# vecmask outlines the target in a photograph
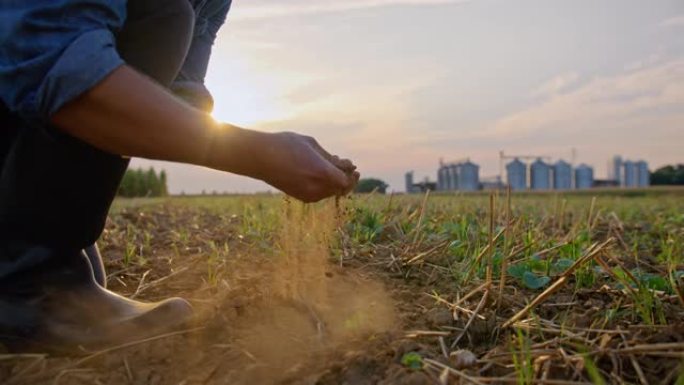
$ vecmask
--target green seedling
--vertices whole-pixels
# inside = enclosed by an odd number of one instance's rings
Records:
[[[410,352],[403,355],[401,359],[401,363],[406,367],[412,370],[421,370],[423,367],[423,360],[422,356],[418,353],[414,352]]]

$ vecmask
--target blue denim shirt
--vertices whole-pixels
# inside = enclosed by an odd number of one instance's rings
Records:
[[[116,50],[114,34],[124,26],[126,15],[126,0],[3,0],[0,4],[0,100],[12,111],[31,121],[45,121],[65,104],[94,86],[115,69],[124,63]],[[206,73],[212,45],[230,7],[231,0],[189,0],[195,9],[196,17],[195,30],[189,53],[177,79],[171,88],[194,105],[207,105],[211,98],[203,83]]]

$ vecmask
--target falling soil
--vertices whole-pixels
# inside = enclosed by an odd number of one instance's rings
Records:
[[[325,294],[310,302],[272,298],[246,310],[246,314],[233,325],[236,344],[253,362],[235,375],[237,383],[274,383],[289,377],[297,378],[301,371],[307,369],[308,362],[329,354],[342,347],[346,350],[361,346],[378,333],[389,331],[394,327],[394,311],[382,286],[376,283],[343,276],[334,276],[328,280]]]
[[[278,251],[273,269],[262,287],[267,294],[260,304],[249,307],[233,326],[236,345],[253,360],[252,364],[239,373],[240,383],[265,383],[274,382],[293,375],[306,366],[306,362],[343,346],[348,350],[377,334],[390,331],[396,326],[395,310],[390,296],[381,284],[360,276],[336,271],[330,260],[330,248],[340,216],[339,211],[332,203],[314,207],[285,202],[278,240]]]

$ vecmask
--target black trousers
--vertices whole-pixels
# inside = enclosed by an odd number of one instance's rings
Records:
[[[18,276],[24,277],[33,269],[45,270],[38,265],[68,263],[64,261],[30,260],[30,256],[24,256],[5,251],[18,243],[60,249],[61,258],[94,243],[102,233],[107,215],[129,161],[116,154],[110,154],[61,132],[55,127],[30,127],[0,104],[0,286]],[[128,19],[117,37],[117,48],[123,59],[130,65],[167,88],[174,80],[187,54],[192,35],[195,14],[188,0],[128,0]]]

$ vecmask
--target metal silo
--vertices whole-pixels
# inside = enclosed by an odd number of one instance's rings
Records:
[[[575,170],[575,187],[578,189],[587,189],[593,187],[593,168],[584,164],[580,164]]]
[[[467,160],[466,162],[459,164],[458,189],[464,191],[475,191],[479,189],[479,166]]]
[[[531,184],[531,188],[535,190],[546,190],[550,189],[550,166],[543,161],[539,158],[533,162],[530,167]]]
[[[448,175],[448,180],[449,190],[457,190],[458,188],[458,166],[457,168],[455,164],[451,164],[446,167],[449,171],[447,175]]]
[[[572,169],[570,164],[562,160],[558,160],[553,166],[553,188],[558,190],[569,189],[572,187]]]
[[[618,185],[622,185],[622,166],[623,162],[621,156],[617,155],[613,157],[610,163],[609,172],[609,176],[608,174],[609,179],[615,180]]]
[[[445,167],[441,165],[438,169],[437,176],[437,189],[438,191],[442,191],[446,190],[445,175]]]
[[[628,160],[623,162],[622,186],[627,187],[637,187],[638,181],[636,171],[637,170],[634,162]]]
[[[450,171],[449,167],[445,165],[441,167],[443,171],[442,170],[443,176],[443,183],[442,181],[443,190],[447,191],[451,190]]]
[[[413,177],[413,170],[409,172],[405,173],[405,185],[406,193],[413,193],[414,189],[413,184],[414,186]]]
[[[646,187],[650,185],[650,173],[648,169],[648,165],[646,161],[640,160],[635,163],[637,178],[637,185],[640,187]]]
[[[513,161],[509,162],[506,166],[507,182],[512,190],[522,190],[526,189],[527,183],[527,168],[525,163],[521,161],[516,157]]]

